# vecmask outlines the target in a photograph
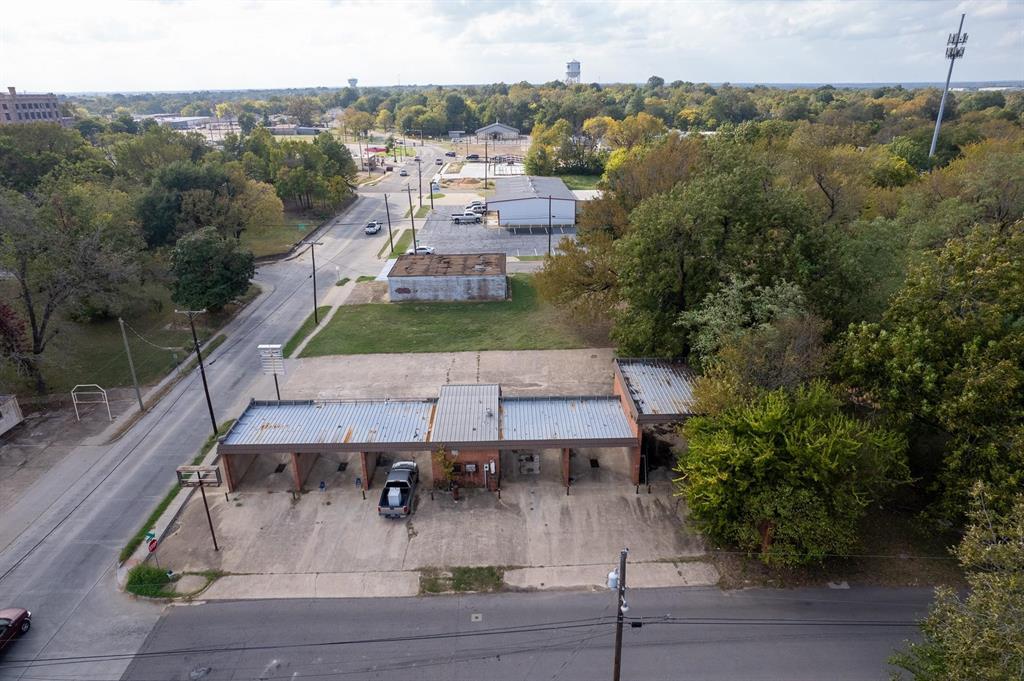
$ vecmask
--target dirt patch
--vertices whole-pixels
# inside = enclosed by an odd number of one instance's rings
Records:
[[[376,281],[365,281],[356,283],[348,298],[344,301],[343,305],[356,305],[372,303],[384,303],[388,302],[388,283]]]

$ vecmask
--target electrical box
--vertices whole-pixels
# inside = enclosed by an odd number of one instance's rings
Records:
[[[465,472],[470,473],[475,473],[477,469],[477,465],[473,463],[469,463],[465,464]]]

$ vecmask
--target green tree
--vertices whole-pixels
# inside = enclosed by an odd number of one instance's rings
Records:
[[[894,656],[891,662],[903,668],[917,681],[1001,681],[1024,678],[1024,526],[1024,496],[1018,494],[1006,515],[994,513],[983,486],[972,488],[970,516],[971,524],[955,553],[967,576],[969,591],[964,597],[948,587],[939,587],[929,614],[922,624],[923,642],[909,644],[908,648]]]
[[[941,472],[929,481],[943,503],[936,509],[948,518],[957,518],[966,507],[966,495],[977,479],[989,485],[993,499],[1006,501],[1024,485],[1024,453],[1013,435],[1024,420],[1024,288],[1024,223],[1018,222],[1005,229],[992,225],[978,225],[967,234],[950,239],[942,249],[927,253],[912,267],[901,289],[897,291],[879,323],[852,326],[843,341],[839,367],[848,382],[864,391],[877,405],[941,430],[947,435],[946,450],[931,454],[942,461],[925,462]]]
[[[174,278],[172,289],[172,300],[190,309],[201,309],[218,310],[235,298],[245,293],[255,271],[253,254],[240,250],[237,240],[224,238],[215,228],[209,227],[199,230],[179,240],[172,253],[171,272]]]
[[[791,391],[774,390],[717,414],[691,418],[682,429],[688,446],[677,455],[677,489],[686,499],[693,518],[715,540],[732,544],[758,555],[767,565],[796,565],[820,563],[830,556],[849,554],[857,545],[857,525],[871,501],[908,478],[905,459],[905,443],[899,435],[846,416],[833,390],[821,381]]]

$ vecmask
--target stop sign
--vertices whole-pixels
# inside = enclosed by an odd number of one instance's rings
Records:
[[[155,538],[148,541],[148,549],[150,553],[155,552],[158,546],[158,542]]]

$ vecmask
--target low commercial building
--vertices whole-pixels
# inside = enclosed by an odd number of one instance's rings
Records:
[[[520,136],[519,130],[511,126],[497,122],[482,127],[476,130],[475,134],[478,140],[517,140]]]
[[[183,116],[158,114],[151,117],[160,125],[175,130],[189,130],[201,127],[209,123],[213,120],[211,116]]]
[[[577,212],[577,199],[560,178],[521,175],[496,179],[496,194],[487,201],[488,210],[496,213],[500,226],[523,226],[527,225],[540,226],[569,226],[575,224]]]
[[[40,122],[63,124],[64,120],[61,115],[58,97],[54,93],[38,94],[19,94],[14,87],[8,87],[6,94],[0,93],[0,125],[11,125]]]
[[[505,300],[508,295],[508,282],[506,272],[506,256],[502,253],[479,254],[407,255],[399,256],[388,275],[390,302],[427,301],[462,301]]]

